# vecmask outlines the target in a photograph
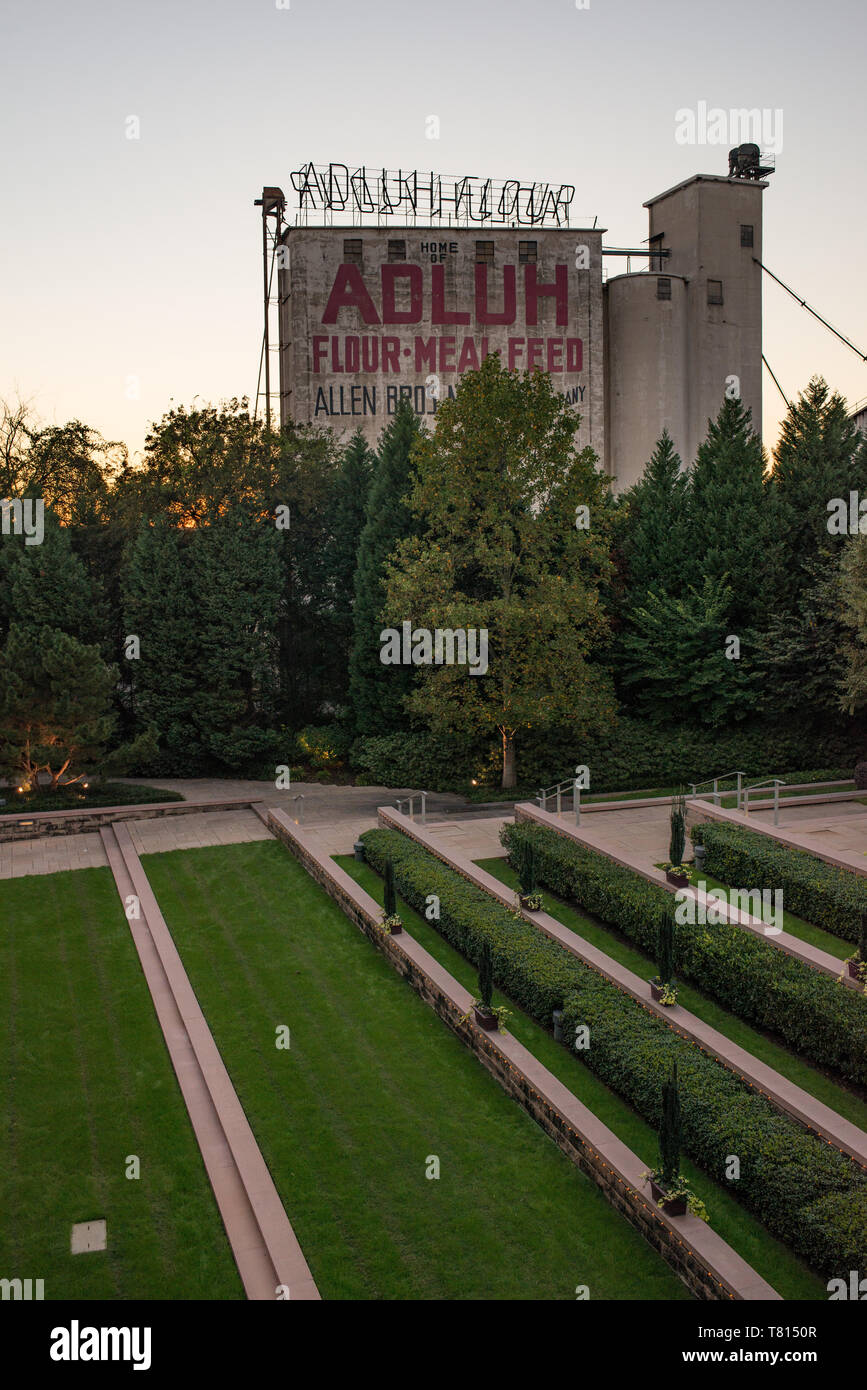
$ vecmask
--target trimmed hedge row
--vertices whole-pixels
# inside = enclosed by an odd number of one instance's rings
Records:
[[[581,733],[574,727],[522,731],[515,744],[519,785],[529,794],[562,778],[578,763],[590,766],[591,792],[621,791],[670,786],[702,780],[720,768],[739,768],[751,779],[815,769],[839,770],[835,775],[849,776],[863,744],[855,721],[828,730],[754,721],[728,730],[691,728],[682,724],[666,729],[623,715],[606,731]],[[469,738],[409,730],[357,739],[352,748],[352,763],[379,784],[391,787],[425,787],[432,791],[466,791],[473,777],[494,789],[498,784],[501,759],[501,745],[482,736]]]
[[[780,950],[764,938],[735,925],[704,926],[674,923],[674,975],[692,982],[739,1017],[780,1037],[793,1051],[860,1084],[867,1084],[867,1003],[863,996]],[[532,842],[536,849],[537,880],[551,890],[615,928],[655,959],[660,921],[675,908],[672,894],[632,870],[615,864],[603,854],[573,842],[546,827],[521,823],[504,825],[500,836],[513,864],[516,847]]]
[[[387,856],[393,860],[396,888],[405,901],[423,915],[429,894],[439,896],[438,931],[449,943],[477,964],[483,940],[491,944],[495,982],[513,1001],[550,1030],[553,1009],[564,1009],[564,1045],[569,1048],[579,1023],[590,1027],[590,1046],[580,1054],[583,1062],[656,1128],[661,1120],[661,1084],[676,1058],[681,1085],[684,1151],[825,1277],[840,1275],[862,1262],[867,1244],[867,1175],[845,1155],[805,1131],[711,1057],[694,1047],[604,978],[399,832],[375,829],[362,834],[369,864],[382,874]],[[740,1158],[740,1178],[735,1186],[725,1176],[730,1155]]]
[[[797,916],[845,940],[858,943],[861,913],[867,913],[867,880],[853,873],[826,863],[807,852],[792,849],[754,831],[721,823],[705,822],[693,828],[692,840],[706,847],[705,863],[709,873],[728,884],[746,884],[761,889],[782,889],[784,906]]]

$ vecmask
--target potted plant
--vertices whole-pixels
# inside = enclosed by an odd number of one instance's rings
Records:
[[[867,914],[861,914],[858,946],[853,954],[847,958],[845,963],[850,977],[864,985],[867,994]]]
[[[397,912],[396,894],[394,880],[394,870],[392,858],[388,857],[385,862],[384,871],[384,900],[382,930],[387,934],[394,935],[402,933],[402,920]]]
[[[473,1010],[476,1023],[486,1031],[504,1031],[503,1022],[510,1012],[505,1006],[494,1007],[492,1003],[493,985],[493,964],[491,947],[489,940],[484,940],[481,947],[479,962],[479,998],[473,1001]]]
[[[676,1061],[667,1080],[662,1084],[662,1119],[659,1135],[659,1166],[643,1175],[649,1182],[653,1199],[656,1205],[669,1216],[682,1216],[688,1212],[707,1222],[708,1214],[705,1205],[691,1190],[679,1169],[681,1130],[681,1112]]]
[[[684,794],[680,791],[672,800],[672,806],[670,818],[670,833],[669,862],[665,867],[666,877],[669,882],[680,887],[686,887],[689,881],[688,874],[683,868],[683,855],[685,847],[685,818],[686,806]]]
[[[657,958],[658,974],[648,981],[653,999],[666,1007],[674,1006],[677,999],[677,989],[673,979],[674,969],[674,917],[670,911],[666,911],[659,924],[657,936]]]
[[[518,869],[520,888],[518,896],[521,910],[538,912],[542,907],[542,899],[537,887],[536,872],[535,847],[532,841],[528,841],[524,846],[519,860]]]

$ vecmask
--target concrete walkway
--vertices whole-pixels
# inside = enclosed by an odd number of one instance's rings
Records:
[[[239,809],[126,822],[136,853],[144,854],[272,838],[271,834],[251,809]],[[98,832],[47,837],[0,843],[0,880],[108,865],[103,841]]]
[[[127,908],[132,894],[137,898],[140,916],[127,919],[170,1056],[247,1296],[254,1300],[318,1300],[320,1296],[267,1167],[133,845],[127,824],[102,829],[101,838],[121,900]]]
[[[858,801],[827,802],[824,809],[816,804],[780,807],[778,826],[773,825],[773,812],[769,810],[752,811],[746,819],[742,813],[706,805],[702,808],[707,818],[754,830],[767,835],[792,848],[804,850],[820,857],[835,866],[848,869],[862,876],[867,876],[867,806]]]

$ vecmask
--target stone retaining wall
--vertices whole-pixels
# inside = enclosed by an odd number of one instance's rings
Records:
[[[173,815],[250,808],[255,802],[250,797],[217,801],[188,801],[85,808],[61,811],[11,814],[0,815],[0,842],[93,832],[104,826],[130,819],[141,820]]]

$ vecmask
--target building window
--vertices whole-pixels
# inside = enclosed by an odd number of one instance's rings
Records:
[[[723,305],[723,285],[721,280],[713,280],[709,279],[707,282],[707,303],[710,305]]]
[[[519,241],[519,263],[524,264],[537,262],[537,241]]]
[[[494,260],[494,241],[482,241],[476,240],[476,252],[475,259],[476,263],[493,264]]]
[[[406,260],[406,244],[405,240],[388,240],[388,262],[402,262]]]
[[[352,239],[344,239],[343,250],[343,257],[344,263],[358,265],[362,264],[362,238]]]
[[[659,233],[649,238],[650,255],[649,268],[651,272],[660,272],[663,268],[663,257],[658,253],[662,250],[663,234]]]
[[[657,288],[656,297],[661,300],[671,300],[671,277],[659,276],[657,280]]]
[[[746,248],[752,248],[754,245],[754,229],[752,224],[741,224],[740,229],[740,246]]]

